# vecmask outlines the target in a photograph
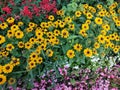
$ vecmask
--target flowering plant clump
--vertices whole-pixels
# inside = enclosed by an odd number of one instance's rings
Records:
[[[95,71],[91,71],[90,69],[72,69],[72,70],[68,67],[65,66],[64,68],[59,68],[59,71],[57,71],[61,74],[58,76],[57,73],[53,69],[47,72],[47,74],[40,77],[38,77],[34,80],[32,89],[30,90],[49,90],[47,89],[54,90],[118,90],[120,89],[120,85],[119,81],[120,79],[118,75],[120,74],[119,69],[120,66],[118,65],[114,66],[114,67],[110,69],[104,68],[99,68]],[[21,80],[17,82],[18,84],[16,88],[19,89],[26,89],[24,90],[29,89],[24,87],[28,87],[27,84],[24,85],[25,82],[30,82],[28,81],[23,81]],[[15,88],[12,86],[8,86],[9,90],[13,90]]]
[[[8,14],[4,16],[6,16],[0,24],[0,84],[2,88],[6,87],[11,81],[15,82],[16,80],[20,79],[32,82],[36,78],[48,72],[48,70],[54,69],[57,73],[58,68],[63,66],[67,64],[71,67],[77,66],[80,68],[88,68],[92,69],[94,65],[94,62],[92,62],[92,58],[95,57],[99,58],[99,62],[103,62],[104,60],[108,61],[109,55],[113,55],[120,56],[120,23],[119,16],[120,12],[119,3],[115,2],[108,6],[105,6],[101,4],[96,4],[92,6],[88,4],[82,4],[81,2],[79,6],[77,2],[72,2],[65,7],[59,10],[56,9],[56,1],[51,2],[48,0],[43,0],[39,2],[40,8],[37,7],[38,1],[33,2],[30,0],[31,3],[22,2],[19,0],[18,1],[19,4],[14,6],[18,7],[18,5],[23,5],[23,9],[14,14],[18,15],[22,15],[17,19],[12,14],[14,9],[9,8],[9,5],[1,9]],[[37,17],[41,12],[45,14],[47,18],[43,18]],[[29,83],[29,90],[33,83]],[[50,12],[51,10],[57,14],[55,15]],[[31,5],[25,5],[29,3]]]
[[[0,17],[0,21],[2,21],[2,22],[9,16],[13,17],[17,20],[21,20],[21,19],[25,22],[29,22],[30,20],[30,19],[35,22],[37,23],[38,22],[42,21],[43,18],[47,18],[48,14],[53,13],[51,14],[55,14],[57,11],[56,2],[55,0],[51,1],[47,0],[41,0],[43,1],[39,0],[14,0],[16,1],[12,0],[8,0],[11,1],[7,4],[4,3],[8,3],[6,2],[3,3],[5,4],[4,6],[2,1],[1,4],[1,9],[0,13],[1,13]],[[37,18],[37,22],[36,20]]]

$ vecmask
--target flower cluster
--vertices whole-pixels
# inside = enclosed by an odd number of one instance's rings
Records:
[[[34,83],[32,90],[39,90],[37,89],[44,90],[48,89],[55,90],[89,90],[87,89],[94,90],[119,90],[118,86],[120,86],[119,81],[120,77],[119,79],[118,73],[119,75],[119,71],[118,69],[120,66],[117,65],[115,66],[111,69],[110,70],[106,68],[99,68],[95,71],[92,71],[88,69],[73,69],[71,72],[70,68],[66,67],[66,66],[63,68],[59,68],[60,77],[58,79],[57,74],[54,70],[52,70],[48,71],[47,74],[37,78],[38,79],[34,80],[33,85]],[[22,83],[20,83],[16,89],[25,89],[25,90],[28,88],[24,88],[24,84],[23,86]],[[7,88],[9,88],[9,90],[13,90],[15,88],[11,86]],[[39,81],[37,80],[40,79]],[[24,81],[20,81],[22,82]]]

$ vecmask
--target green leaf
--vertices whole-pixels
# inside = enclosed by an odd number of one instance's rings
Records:
[[[75,79],[70,79],[71,84],[74,85],[75,85],[76,82]]]

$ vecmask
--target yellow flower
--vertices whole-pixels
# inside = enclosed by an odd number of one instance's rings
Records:
[[[120,52],[119,51],[119,48],[115,48],[117,47],[113,48],[113,52],[116,53]]]
[[[15,32],[15,36],[18,40],[19,39],[23,38],[24,34],[23,31],[19,30]]]
[[[45,28],[46,26],[46,22],[41,22],[40,26],[42,27],[40,28]]]
[[[80,17],[82,13],[80,12],[82,11],[76,11],[75,14],[76,17]]]
[[[13,65],[9,64],[7,64],[3,66],[3,72],[6,73],[11,73],[13,70]]]
[[[29,64],[29,68],[32,69],[36,67],[36,63],[33,61],[31,61],[27,64]]]
[[[10,64],[14,66],[16,66],[20,64],[20,59],[18,58],[12,57]]]
[[[4,43],[6,40],[4,36],[0,35],[0,44]]]
[[[92,14],[88,12],[86,16],[87,16],[87,19],[92,19],[93,15]]]
[[[2,74],[0,74],[0,85],[3,85],[6,81],[6,76]]]
[[[43,58],[42,57],[38,57],[37,59],[37,63],[40,64],[43,62]]]
[[[43,32],[39,30],[35,30],[35,35],[38,37],[42,37],[43,36]]]
[[[30,28],[26,28],[26,30],[28,33],[33,31],[33,27],[28,27]]]
[[[10,85],[13,85],[16,81],[16,79],[14,78],[10,78],[8,81],[9,86]]]
[[[14,33],[15,31],[19,30],[19,26],[15,24],[10,27],[12,31],[13,29]]]
[[[29,22],[28,26],[34,28],[36,26],[35,23],[31,22]]]
[[[13,17],[10,17],[6,20],[9,24],[14,23],[15,19]]]
[[[15,32],[12,30],[8,30],[7,33],[7,37],[10,38],[14,37]]]
[[[19,21],[18,24],[18,26],[22,26],[24,23],[21,21]]]
[[[6,47],[7,52],[8,51],[12,51],[14,48],[13,44],[7,44]]]
[[[1,64],[0,67],[0,74],[4,71],[2,70],[3,66]]]
[[[63,16],[64,15],[64,11],[63,10],[59,10],[58,12],[57,10],[57,15]]]
[[[56,29],[54,31],[54,35],[57,36],[61,35],[60,34],[60,31]]]
[[[107,31],[111,30],[110,29],[110,26],[107,24],[106,24],[102,26],[103,29]]]
[[[85,30],[83,29],[82,28],[79,32],[79,34],[83,36],[83,37],[87,37],[87,34]]]
[[[54,52],[52,51],[54,50],[49,49],[46,51],[46,55],[49,57],[52,57]]]
[[[98,9],[102,9],[102,5],[100,4],[98,4],[97,7]]]
[[[64,28],[65,24],[66,23],[61,21],[59,24],[60,29],[61,28]]]
[[[34,60],[38,58],[38,54],[34,52],[33,51],[30,55],[31,60]]]
[[[94,48],[98,49],[100,46],[101,45],[97,42],[94,43]]]
[[[54,20],[54,16],[53,15],[49,15],[48,18],[51,22],[52,21]]]
[[[88,26],[91,22],[91,20],[86,20],[85,24],[88,24]]]
[[[71,23],[72,22],[72,18],[69,16],[67,17],[65,17],[65,23]]]
[[[74,30],[75,27],[74,24],[69,24],[69,28],[70,30]]]
[[[96,17],[95,19],[95,23],[99,25],[101,25],[103,23],[102,18]]]
[[[87,24],[82,24],[82,30],[88,30],[89,29],[89,25]]]
[[[82,49],[82,45],[80,44],[76,44],[73,46],[76,51],[81,51]]]
[[[101,35],[99,35],[98,38],[98,42],[104,44],[105,42],[105,36]]]
[[[91,57],[92,55],[93,54],[91,49],[87,48],[85,49],[84,50],[84,55],[87,57]]]
[[[98,14],[100,17],[104,17],[105,16],[105,12],[101,11],[99,11]]]
[[[104,30],[102,30],[100,31],[101,35],[104,35],[105,36],[107,32]]]
[[[19,48],[23,48],[24,46],[24,42],[20,41],[19,43],[18,41],[18,46]]]
[[[2,51],[2,56],[5,57],[7,57],[9,54],[9,52],[5,51],[3,53]]]
[[[75,52],[71,49],[67,51],[67,54],[68,58],[74,58],[75,56]]]
[[[26,42],[25,44],[25,48],[29,50],[32,46],[33,45],[29,42]]]
[[[64,28],[61,32],[61,36],[64,38],[68,38],[69,36],[69,32],[65,29]]]
[[[0,28],[3,30],[7,28],[8,26],[6,22],[4,22],[0,24]]]
[[[120,25],[120,21],[116,21],[115,23],[117,24],[115,25],[119,27]]]

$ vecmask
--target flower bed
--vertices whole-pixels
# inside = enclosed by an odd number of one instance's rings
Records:
[[[79,0],[72,0],[65,3],[62,3],[58,1],[51,1],[47,0],[37,1],[25,1],[21,2],[21,0],[15,1],[15,2],[11,1],[7,6],[1,6],[0,39],[0,84],[1,89],[7,88],[12,85],[11,89],[19,87],[25,89],[32,89],[34,82],[39,83],[38,87],[35,86],[36,90],[42,88],[47,89],[52,88],[56,90],[60,87],[60,90],[64,87],[65,90],[65,87],[70,89],[70,90],[74,89],[87,90],[90,88],[92,90],[101,90],[104,86],[103,82],[105,83],[107,90],[112,89],[114,86],[112,82],[114,82],[118,79],[119,71],[115,72],[115,75],[112,75],[114,71],[110,71],[115,69],[111,67],[119,63],[120,49],[120,21],[119,16],[120,12],[119,3],[115,2],[111,2],[106,5],[102,2],[98,4],[96,1],[94,1],[95,5],[88,4]],[[70,68],[69,76],[64,68],[65,72],[64,74],[60,68],[68,64]],[[81,69],[79,74],[84,76],[83,77],[75,75],[76,74],[72,68],[77,67]],[[48,75],[49,70],[50,72],[55,77],[48,79]],[[119,82],[115,84],[116,90],[119,89]],[[93,78],[87,73],[91,73],[90,72],[94,74]],[[100,68],[104,71],[95,71]],[[97,62],[93,62],[93,58],[96,59]],[[85,79],[84,75],[88,74],[88,75]],[[111,82],[111,77],[115,78]],[[60,7],[56,5],[65,5]],[[45,84],[45,87],[42,87],[42,84]],[[24,85],[27,80],[28,84]],[[43,76],[43,80],[39,77]],[[90,80],[94,79],[94,83]],[[101,84],[101,88],[97,87]],[[92,87],[91,84],[95,84]],[[113,63],[111,66],[111,61]],[[41,79],[38,81],[36,81],[38,79]],[[52,73],[50,70],[53,70]],[[81,77],[79,80],[78,77]],[[70,82],[70,85],[67,83]],[[65,83],[64,78],[66,81]],[[56,8],[59,7],[59,9]]]

